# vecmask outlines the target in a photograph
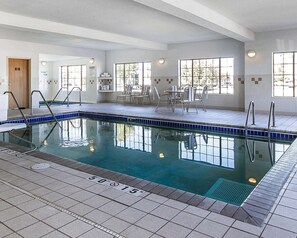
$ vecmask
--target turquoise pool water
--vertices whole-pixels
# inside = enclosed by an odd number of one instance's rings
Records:
[[[253,140],[217,134],[210,134],[194,131],[184,131],[165,128],[151,127],[134,124],[119,123],[82,118],[61,121],[62,129],[54,123],[46,123],[35,125],[28,131],[20,130],[13,133],[26,138],[38,145],[40,151],[88,164],[144,179],[165,185],[238,205],[242,203],[257,184],[289,146],[290,142],[276,142],[268,143],[267,141]],[[6,135],[2,139],[14,143],[22,144],[22,142]]]

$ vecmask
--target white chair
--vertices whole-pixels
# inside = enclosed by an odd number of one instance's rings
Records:
[[[198,111],[196,104],[195,98],[196,92],[196,88],[195,88],[191,86],[190,86],[186,88],[185,89],[185,90],[182,101],[181,102],[183,106],[183,110],[186,109],[188,113],[191,103],[195,103],[196,114]]]
[[[202,93],[198,96],[195,97],[196,107],[197,110],[197,102],[201,102],[200,103],[204,111],[206,112],[205,101],[207,98],[207,91],[208,87],[206,84],[203,88]]]
[[[128,98],[131,103],[132,88],[132,85],[127,85],[124,87],[124,91],[121,94],[117,95],[116,101],[117,103],[119,99],[123,99],[125,103],[127,98]]]
[[[157,103],[157,107],[156,105],[155,111],[157,111],[161,102],[166,102],[168,105],[168,95],[166,94],[162,94],[160,95],[157,88],[155,86],[153,89],[153,94],[155,100],[156,98],[158,102]]]
[[[142,90],[141,94],[137,95],[132,95],[132,99],[135,103],[139,102],[138,103],[142,104],[144,99],[148,99],[149,103],[151,103],[150,96],[150,86],[146,86],[148,85],[144,86],[143,90]]]
[[[197,144],[196,137],[194,133],[192,133],[188,135],[186,141],[184,141],[184,145],[186,150],[193,150],[197,149]]]

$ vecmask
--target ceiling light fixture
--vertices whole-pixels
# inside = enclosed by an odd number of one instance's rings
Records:
[[[256,52],[253,50],[248,50],[247,52],[247,56],[250,58],[254,58],[256,56]]]
[[[41,61],[41,65],[45,66],[47,63],[46,61]]]
[[[159,64],[164,64],[165,63],[165,59],[163,58],[161,58],[158,60]]]

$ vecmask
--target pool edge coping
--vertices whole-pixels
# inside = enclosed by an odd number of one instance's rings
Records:
[[[297,157],[292,163],[291,157],[292,154],[297,152],[297,140],[295,140],[289,148],[283,155],[275,166],[280,162],[280,166],[273,170],[270,170],[259,183],[241,206],[238,206],[224,202],[200,195],[199,195],[152,182],[132,176],[123,174],[121,173],[71,160],[54,155],[45,153],[40,151],[35,151],[28,154],[37,158],[45,160],[83,172],[109,179],[130,186],[137,188],[149,193],[158,195],[184,203],[210,212],[214,212],[243,222],[257,226],[262,226],[269,213],[274,205],[290,174],[297,163]],[[20,152],[25,152],[28,148],[5,142],[0,142],[0,146]],[[273,188],[278,188],[273,191],[270,187],[269,191],[261,186],[265,183],[273,181],[276,182],[280,180],[279,175],[285,175],[286,176],[282,176],[281,186],[273,186]],[[263,208],[263,203],[252,198],[256,192],[258,198],[258,194],[262,194],[267,199],[269,207]],[[271,196],[272,192],[275,196]],[[289,165],[290,170],[287,169]]]
[[[145,182],[144,186],[137,186],[140,182],[133,186],[147,192],[152,193],[176,200],[187,204],[201,208],[208,211],[218,213],[225,216],[254,225],[261,226],[268,215],[282,189],[294,167],[297,163],[297,159],[292,160],[290,151],[297,152],[297,142],[295,140],[279,160],[277,164],[267,173],[248,197],[241,206],[238,206],[203,196],[184,191],[167,186],[158,184],[131,176],[81,163],[74,161],[70,161],[76,163],[71,167],[68,159],[41,152],[33,152],[32,155],[36,153],[41,153],[45,154],[39,159],[45,159],[60,164],[56,161],[62,161],[66,162],[66,165],[62,164],[62,165],[79,170],[77,166],[87,166],[88,171],[80,170],[81,171],[89,173],[97,169],[104,170],[104,173],[94,174],[95,175],[101,176],[132,186],[132,182],[137,179]],[[82,111],[73,111],[75,112],[57,113],[56,115],[58,119],[68,119],[79,116],[82,117],[86,114],[99,117],[102,116],[114,117],[124,119],[126,119],[122,122],[128,122],[133,123],[135,119],[148,120],[148,125],[156,125],[151,123],[152,121],[163,122],[169,121],[172,123],[182,125],[189,125],[194,123],[200,125],[222,126],[228,128],[232,128],[232,125],[208,124],[199,122],[170,120],[168,119],[148,118],[108,113],[98,113]],[[53,119],[50,115],[46,114],[44,115],[36,115],[28,119],[38,122],[47,122]],[[172,190],[170,189],[177,190],[169,194],[175,194],[170,197],[164,195],[164,190]],[[254,196],[260,198],[269,198],[268,204],[264,204],[262,199],[255,200]],[[296,137],[295,133],[284,131],[285,134],[292,134],[292,136]],[[22,122],[22,119],[13,119],[12,121]],[[125,176],[125,180],[118,181],[121,176]],[[244,127],[235,126],[237,129],[244,130]],[[190,128],[178,127],[177,129],[192,129]],[[268,187],[267,184],[272,184],[277,186]],[[54,156],[53,160],[48,159],[49,156]],[[262,128],[255,128],[258,132]],[[211,131],[209,132],[220,133],[216,131]],[[11,122],[11,120],[4,122],[6,123]],[[169,126],[167,127],[176,128],[173,126]],[[267,206],[263,208],[263,205],[269,205]],[[237,135],[231,133],[229,135]],[[91,119],[93,117],[86,117]],[[255,138],[260,138],[256,136]]]

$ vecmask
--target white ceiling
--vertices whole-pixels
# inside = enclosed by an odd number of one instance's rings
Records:
[[[285,29],[297,27],[297,0],[278,1],[274,0],[251,0],[247,1],[239,0],[129,0],[23,0],[0,0],[0,38],[20,40],[66,46],[105,50],[137,48],[164,50],[168,44],[211,40],[231,37],[241,41],[252,40],[254,32]]]

